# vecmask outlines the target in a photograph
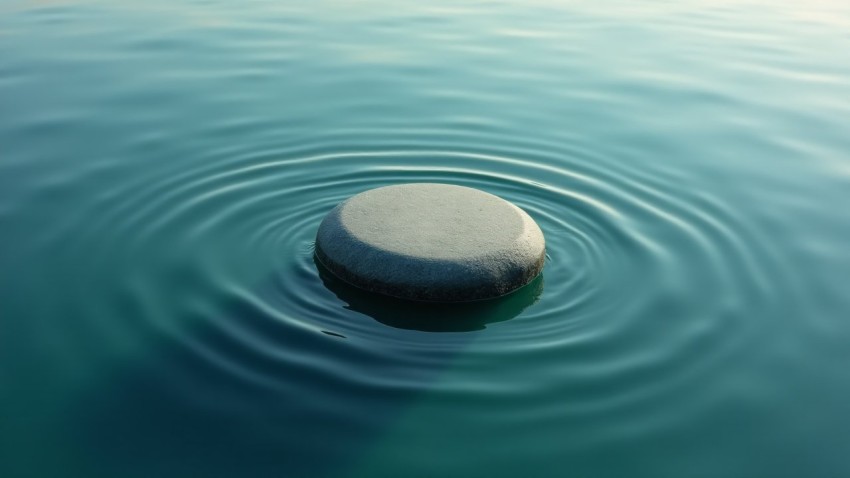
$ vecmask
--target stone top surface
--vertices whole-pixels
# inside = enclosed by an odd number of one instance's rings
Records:
[[[542,233],[532,218],[519,208],[496,196],[472,188],[442,184],[419,183],[388,186],[366,191],[343,202],[328,214],[320,226],[317,236],[317,256],[322,264],[337,276],[361,288],[404,298],[441,301],[476,300],[505,294],[527,283],[537,275],[542,267],[545,246]]]

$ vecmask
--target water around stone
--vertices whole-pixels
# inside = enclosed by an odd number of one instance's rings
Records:
[[[850,35],[850,7],[844,2],[685,1],[681,2],[312,2],[12,1],[0,3],[0,477],[358,476],[825,477],[850,475],[850,293]],[[403,182],[440,182],[474,187],[505,198],[526,210],[545,232],[548,256],[543,275],[519,296],[484,306],[412,308],[394,300],[379,302],[330,278],[314,262],[312,241],[322,217],[340,201],[367,189]]]

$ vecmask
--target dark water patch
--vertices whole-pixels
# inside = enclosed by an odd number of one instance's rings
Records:
[[[329,339],[344,336],[339,333],[287,326],[255,303],[237,299],[215,305],[213,310],[200,310],[186,321],[195,324],[190,331],[160,341],[160,345],[133,362],[115,368],[101,386],[78,398],[69,430],[85,430],[81,469],[97,474],[120,473],[127,476],[179,476],[204,467],[207,476],[233,476],[250,463],[252,476],[278,476],[282,468],[291,476],[324,476],[342,471],[387,429],[401,412],[414,401],[464,349],[467,339],[439,345],[408,364],[385,351]],[[276,280],[257,290],[257,297],[278,294]],[[380,309],[376,317],[396,317],[397,303]],[[340,427],[328,435],[326,426]],[[372,312],[381,308],[371,301]],[[341,293],[351,299],[351,292]]]

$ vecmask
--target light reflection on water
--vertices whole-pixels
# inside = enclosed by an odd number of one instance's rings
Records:
[[[322,2],[318,4],[95,1],[5,2],[0,11],[0,327],[0,476],[516,476],[532,472],[537,476],[840,476],[850,473],[845,444],[850,442],[847,312],[850,308],[849,200],[850,8],[843,2],[610,2],[452,3]],[[325,276],[313,261],[311,245],[322,216],[341,200],[367,189],[400,182],[444,182],[481,188],[518,204],[541,225],[549,254],[541,281],[497,303],[425,310],[364,295]]]

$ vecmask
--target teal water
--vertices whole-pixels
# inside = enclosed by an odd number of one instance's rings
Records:
[[[309,2],[5,1],[0,4],[0,477],[280,477],[475,476],[498,477],[850,477],[850,4],[841,1],[471,2]],[[321,273],[312,260],[312,242],[321,217],[343,198],[382,185],[418,180],[474,186],[513,201],[535,218],[547,236],[548,258],[542,278],[516,296],[488,305],[420,308],[362,295]]]

